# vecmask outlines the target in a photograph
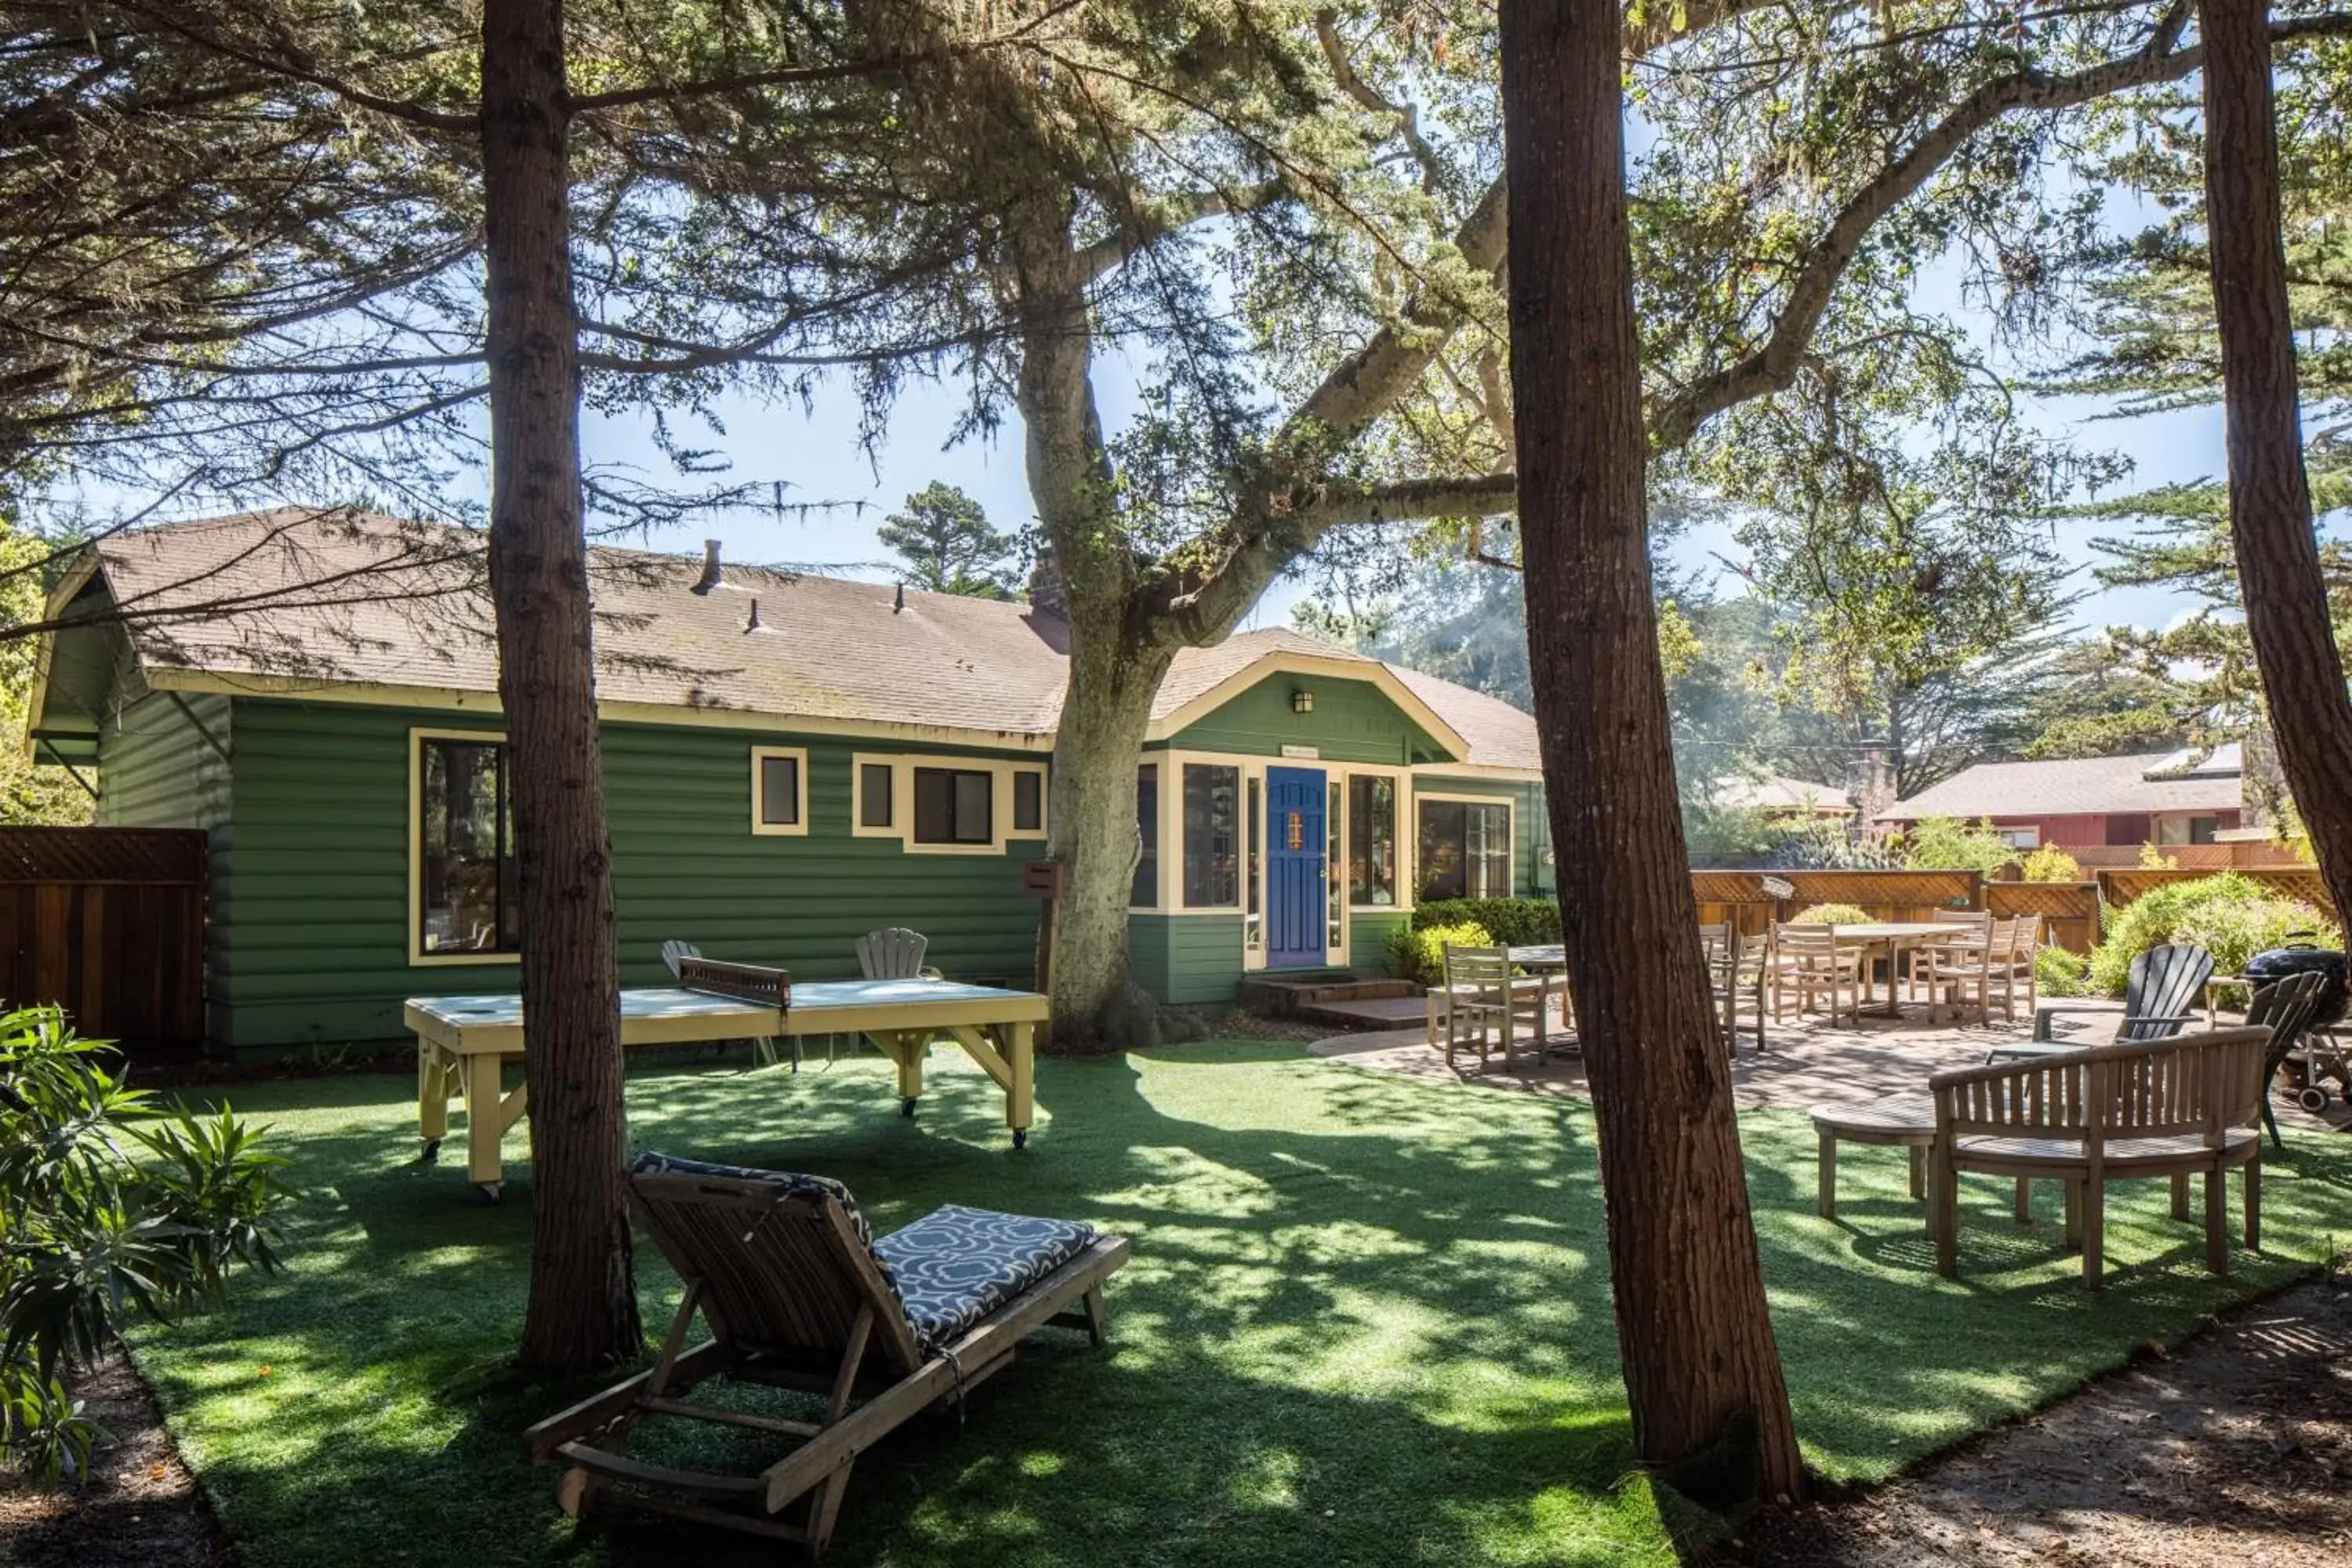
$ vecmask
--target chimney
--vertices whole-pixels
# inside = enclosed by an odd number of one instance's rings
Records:
[[[1027,596],[1033,610],[1066,621],[1069,617],[1068,599],[1058,563],[1049,548],[1041,545],[1027,586]]]
[[[722,574],[719,541],[713,539],[705,541],[705,554],[703,569],[699,579],[689,591],[698,595],[707,595],[722,584]]]

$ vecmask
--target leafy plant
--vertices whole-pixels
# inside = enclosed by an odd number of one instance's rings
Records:
[[[1559,903],[1551,899],[1473,899],[1433,900],[1418,905],[1412,922],[1416,929],[1463,924],[1475,925],[1490,934],[1490,941],[1510,946],[1555,943],[1562,940]]]
[[[1900,851],[1906,868],[1973,869],[1990,878],[2018,859],[2017,850],[2001,838],[1988,818],[1972,825],[1952,818],[1928,817],[1915,823],[1900,838]]]
[[[2145,869],[2179,869],[2177,858],[2164,854],[2158,847],[2152,843],[2143,843],[2140,847],[2137,867]]]
[[[158,1104],[110,1070],[110,1046],[77,1037],[55,1006],[0,1014],[0,1455],[53,1481],[61,1475],[86,1476],[90,1447],[100,1433],[67,1393],[63,1373],[98,1360],[130,1316],[166,1318],[220,1297],[234,1267],[275,1268],[270,1215],[291,1194],[279,1176],[280,1160],[258,1147],[260,1134],[226,1110],[202,1115],[177,1104]]]
[[[2308,937],[2323,946],[2341,947],[2343,934],[2313,905],[2278,895],[2257,881],[2231,871],[2157,889],[2131,902],[2111,919],[2105,937],[2092,955],[2089,978],[2094,990],[2107,994],[2122,994],[2133,958],[2157,946],[2173,942],[2194,943],[2212,953],[2217,973],[2239,973],[2253,953],[2282,945],[2292,937]]]
[[[2092,994],[2088,980],[2089,958],[2066,948],[2045,944],[2036,950],[2035,967],[2039,994],[2053,997],[2074,997]]]
[[[1391,937],[1390,952],[1391,965],[1397,974],[1426,987],[1444,984],[1444,957],[1445,946],[1492,946],[1496,942],[1486,928],[1475,922],[1465,921],[1448,924],[1421,925],[1395,931]]]
[[[1875,919],[1864,909],[1852,904],[1830,902],[1813,905],[1801,911],[1787,923],[1807,925],[1846,925],[1870,923]]]
[[[2023,881],[2049,883],[2080,882],[2084,879],[2081,864],[2064,849],[2055,846],[2044,845],[2033,850],[2022,861],[2021,873]]]

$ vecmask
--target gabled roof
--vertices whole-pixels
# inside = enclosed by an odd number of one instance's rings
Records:
[[[636,718],[676,708],[923,732],[951,731],[1038,747],[1051,744],[1066,681],[1066,624],[1022,604],[933,594],[753,566],[727,565],[715,590],[694,592],[705,571],[700,558],[600,546],[589,552],[601,700]],[[138,673],[152,687],[192,685],[195,677],[257,693],[361,689],[392,700],[455,692],[494,700],[498,669],[481,533],[350,510],[278,510],[163,525],[103,539],[53,600],[53,615],[87,592],[136,611],[127,632]],[[1181,649],[1152,706],[1155,739],[1267,675],[1286,668],[1370,682],[1443,745],[1472,765],[1536,769],[1532,721],[1492,699],[1284,630],[1238,634],[1214,647]]]
[[[1727,781],[1717,790],[1717,798],[1722,805],[1752,810],[1844,814],[1855,809],[1849,792],[1822,784],[1780,775],[1766,775],[1759,778],[1738,778]]]
[[[1894,806],[1882,815],[1882,820],[1916,820],[1931,816],[1965,818],[2104,815],[2231,810],[2242,805],[2241,774],[2237,772],[2196,771],[2183,752],[1978,764]]]

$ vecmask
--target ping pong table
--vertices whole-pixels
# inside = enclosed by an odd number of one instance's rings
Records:
[[[788,1007],[681,988],[633,989],[620,993],[624,1047],[845,1034],[864,1035],[895,1063],[902,1112],[912,1116],[922,1091],[924,1061],[930,1040],[942,1034],[953,1039],[1000,1087],[1014,1148],[1024,1146],[1034,1116],[1034,1029],[1049,1013],[1043,994],[935,980],[811,982],[792,985]],[[404,1005],[404,1021],[418,1041],[418,1125],[427,1161],[434,1159],[448,1129],[448,1101],[461,1096],[467,1111],[467,1176],[488,1200],[496,1201],[503,1185],[500,1148],[503,1136],[528,1113],[526,1085],[504,1089],[501,1067],[524,1056],[521,999],[510,994],[411,998]]]

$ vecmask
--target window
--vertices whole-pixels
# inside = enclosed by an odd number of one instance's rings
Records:
[[[1328,961],[1336,963],[1343,962],[1346,936],[1345,862],[1343,858],[1344,785],[1339,778],[1331,778],[1328,785],[1327,806],[1326,906],[1327,919],[1326,952]]]
[[[1507,898],[1511,892],[1511,810],[1508,805],[1424,798],[1418,803],[1419,843],[1417,900],[1423,900],[1465,898]]]
[[[2215,842],[2218,829],[2218,816],[2198,816],[2190,819],[2189,825],[2189,842],[2193,845],[2209,845]]]
[[[2032,849],[2039,847],[2040,840],[2039,826],[2000,827],[1997,831],[2002,842],[2012,848]]]
[[[913,841],[918,844],[988,845],[993,842],[993,774],[984,771],[919,767],[913,769]]]
[[[894,825],[894,768],[889,763],[857,763],[858,793],[857,826],[862,828],[890,829]]]
[[[1261,908],[1262,778],[1254,775],[1245,782],[1246,911],[1244,925],[1244,949],[1255,952],[1262,947],[1264,935]]]
[[[1139,851],[1131,884],[1130,905],[1142,909],[1158,906],[1159,795],[1157,764],[1146,763],[1139,767],[1137,820]]]
[[[1013,773],[1013,830],[1017,833],[1040,833],[1045,829],[1044,773],[1034,771],[1022,771]]]
[[[1358,906],[1391,906],[1396,902],[1396,782],[1392,777],[1351,775],[1349,781],[1349,902]]]
[[[1182,767],[1183,902],[1189,908],[1227,908],[1240,903],[1239,768],[1232,765],[1187,764]]]
[[[754,747],[751,752],[753,801],[752,831],[757,835],[804,835],[806,831],[806,752],[800,748]]]
[[[422,956],[511,953],[520,951],[509,773],[505,744],[493,739],[418,738],[416,907],[415,952]]]

